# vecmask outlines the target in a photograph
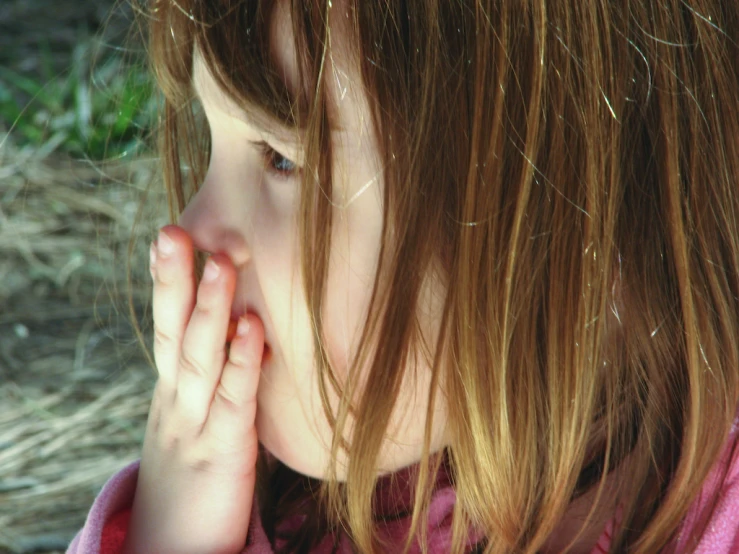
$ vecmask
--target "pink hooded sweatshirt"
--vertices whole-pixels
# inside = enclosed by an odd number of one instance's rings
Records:
[[[714,491],[720,489],[718,501],[713,514],[698,545],[692,552],[703,554],[739,554],[739,447],[732,455],[730,444],[715,465],[682,524],[679,534],[677,553],[687,554],[689,531],[696,523],[707,506]],[[119,554],[127,528],[138,475],[139,461],[125,467],[106,483],[92,506],[85,525],[69,546],[66,554]],[[455,501],[455,493],[448,481],[445,486],[438,487],[433,495],[430,507],[428,525],[428,536],[429,554],[444,554],[450,552],[452,514]],[[252,513],[247,544],[241,554],[273,554],[274,550],[261,525],[259,511],[255,508]],[[387,524],[385,532],[390,544],[402,544],[408,529],[409,518],[400,518]],[[615,521],[610,520],[591,554],[607,554],[610,547]],[[334,547],[332,537],[328,537],[311,552],[318,554],[330,554]],[[354,552],[347,538],[343,536],[338,547],[336,554],[349,554]],[[733,425],[730,439],[734,439],[739,431],[739,418]],[[721,482],[721,469],[728,464],[729,468],[725,481]],[[420,554],[420,548],[416,547],[411,552]]]

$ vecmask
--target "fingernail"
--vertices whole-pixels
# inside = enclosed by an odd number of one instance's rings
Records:
[[[160,231],[158,236],[157,243],[157,248],[159,253],[163,256],[167,256],[171,255],[174,251],[174,242],[162,231]]]
[[[219,276],[220,270],[217,264],[213,260],[208,260],[205,266],[203,277],[203,281],[209,281],[207,282],[213,281]]]
[[[250,325],[246,318],[241,318],[238,323],[236,332],[237,336],[241,337],[245,337],[249,331]]]

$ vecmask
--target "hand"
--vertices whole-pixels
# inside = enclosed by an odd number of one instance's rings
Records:
[[[251,314],[241,319],[249,324],[247,336],[237,335],[226,353],[226,335],[235,288],[236,271],[227,256],[215,253],[207,263],[217,265],[219,272],[215,280],[201,282],[196,295],[192,241],[184,230],[173,225],[162,229],[171,240],[171,251],[167,253],[161,237],[153,249],[152,275],[154,279],[153,310],[155,335],[154,352],[158,375],[149,414],[130,526],[123,552],[150,553],[239,553],[244,548],[251,512],[255,482],[255,468],[258,446],[255,424],[257,387],[264,346],[264,329],[260,319]]]

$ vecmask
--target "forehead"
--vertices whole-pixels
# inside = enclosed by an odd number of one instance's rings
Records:
[[[274,115],[255,108],[249,104],[242,105],[232,98],[219,84],[210,69],[199,49],[195,47],[193,51],[192,87],[195,94],[206,108],[206,112],[210,109],[222,113],[229,117],[240,121],[264,136],[270,136],[274,139],[285,144],[291,144],[296,146],[299,141],[294,128]]]
[[[347,108],[355,108],[360,95],[359,91],[361,78],[358,55],[351,49],[351,26],[352,16],[348,0],[336,0],[329,3],[328,24],[328,38],[318,37],[317,43],[327,43],[327,48],[325,53],[323,78],[328,98],[327,108],[332,122],[331,127],[337,129],[345,126],[340,121],[352,116]],[[300,96],[300,84],[298,48],[294,31],[289,0],[277,0],[270,23],[270,59],[291,94],[296,98]]]
[[[367,110],[366,99],[362,92],[361,77],[357,55],[351,50],[350,29],[351,16],[345,0],[333,1],[329,14],[329,36],[325,53],[323,75],[330,129],[335,132],[347,131],[361,122],[366,123]],[[286,0],[278,0],[275,4],[269,22],[268,56],[271,68],[283,82],[293,98],[300,98],[300,79],[298,47],[293,27],[290,2]],[[193,54],[192,80],[195,91],[204,102],[213,104],[229,114],[264,129],[268,127],[279,134],[294,134],[294,129],[272,117],[262,123],[247,116],[247,111],[238,106],[236,102],[225,93],[211,73],[200,51],[195,47]]]

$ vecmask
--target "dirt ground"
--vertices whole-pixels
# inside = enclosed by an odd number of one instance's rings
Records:
[[[154,373],[146,361],[131,323],[128,299],[148,341],[150,280],[145,255],[155,228],[166,222],[161,194],[146,196],[146,213],[137,213],[148,185],[157,181],[152,157],[121,163],[74,160],[60,155],[40,156],[31,148],[18,146],[7,124],[0,123],[0,553],[63,552],[83,521],[95,495],[111,474],[138,457]],[[43,41],[53,54],[54,71],[64,71],[75,43],[87,33],[97,33],[109,14],[111,2],[93,0],[1,0],[0,5],[0,65],[30,75],[40,70],[35,52]],[[107,37],[123,37],[125,24],[110,23]]]

